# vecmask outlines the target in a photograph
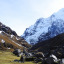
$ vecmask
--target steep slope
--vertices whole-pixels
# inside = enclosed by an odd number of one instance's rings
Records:
[[[3,24],[0,22],[0,31],[3,31],[8,34],[12,35],[17,36],[17,33],[7,26]]]
[[[64,50],[64,33],[63,33],[59,35],[58,35],[55,37],[45,41],[43,41],[34,45],[31,49],[32,50],[36,50],[46,53],[44,52],[48,53],[50,51],[54,50],[54,51],[58,49],[58,50],[63,48]]]
[[[30,46],[23,38],[17,35],[15,31],[14,31],[10,28],[6,26],[0,22],[0,50],[13,50],[18,48],[23,49],[25,46],[25,48],[29,48]]]
[[[56,36],[59,34],[64,33],[64,29],[63,31],[64,27],[64,8],[58,11],[58,12],[51,15],[50,17],[46,18],[42,18],[38,19],[36,23],[28,28],[26,29],[24,33],[21,37],[23,37],[28,43],[33,44],[46,40],[47,40]]]

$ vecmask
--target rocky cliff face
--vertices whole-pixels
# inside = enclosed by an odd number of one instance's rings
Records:
[[[24,34],[22,36],[28,43],[33,44],[46,40],[47,40],[56,36],[62,33],[64,33],[64,8],[55,13],[50,16],[51,17],[46,18],[42,18],[38,19],[36,23],[25,30]]]

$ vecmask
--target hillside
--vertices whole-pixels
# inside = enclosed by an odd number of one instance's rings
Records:
[[[19,59],[21,58],[14,55],[10,52],[2,51],[0,51],[0,64],[36,64],[32,62],[27,62],[25,61],[24,63],[16,62],[12,62],[17,59],[17,60],[21,60]]]
[[[15,31],[14,31],[10,28],[0,22],[0,50],[13,50],[18,48],[23,49],[25,46],[25,48],[29,48],[30,46],[23,38],[17,35]]]
[[[61,34],[55,37],[45,41],[40,42],[34,45],[31,49],[32,50],[37,50],[42,52],[47,53],[54,50],[54,51],[57,50],[64,49],[64,33]]]

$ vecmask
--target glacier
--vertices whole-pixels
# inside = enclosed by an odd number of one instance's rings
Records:
[[[31,44],[35,44],[42,41],[47,40],[56,36],[62,33],[64,33],[64,8],[61,9],[57,12],[52,14],[50,17],[46,18],[41,18],[37,20],[35,24],[26,29],[22,36],[20,37],[23,37],[27,42]]]

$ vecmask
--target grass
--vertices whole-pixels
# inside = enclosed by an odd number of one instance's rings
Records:
[[[12,54],[12,52],[10,52],[0,51],[0,64],[35,64],[32,62],[27,62],[21,63],[17,62],[13,62],[15,59],[19,60],[21,58],[19,57],[18,57]]]
[[[20,46],[19,46],[13,42],[12,43],[12,39],[11,41],[7,36],[4,36],[0,34],[0,39],[6,40],[4,41],[7,43],[9,43],[13,45],[14,47],[19,48],[24,48]]]

